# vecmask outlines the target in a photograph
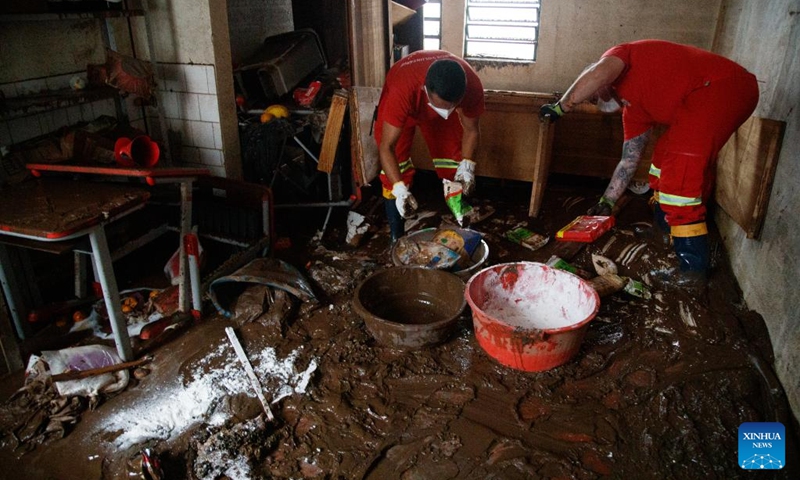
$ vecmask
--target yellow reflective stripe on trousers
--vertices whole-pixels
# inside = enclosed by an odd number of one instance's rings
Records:
[[[690,206],[696,206],[702,204],[702,197],[687,197],[676,195],[668,194],[663,192],[659,192],[659,202],[663,205],[668,205],[681,207]]]
[[[411,160],[411,159],[408,160],[398,164],[398,167],[401,174],[402,174],[411,169],[415,167],[414,166]],[[385,175],[384,169],[380,171],[380,173]]]
[[[654,177],[660,178],[661,174],[661,169],[656,167],[655,165],[651,164],[650,167],[649,171],[649,175],[656,176]]]
[[[688,237],[694,237],[708,234],[707,224],[704,222],[694,224],[673,226],[670,228],[670,232],[673,237],[687,238]]]
[[[435,168],[440,169],[457,169],[460,162],[450,159],[436,158],[432,160]]]

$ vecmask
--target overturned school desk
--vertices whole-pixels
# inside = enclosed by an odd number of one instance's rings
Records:
[[[0,190],[0,203],[3,207],[0,211],[0,278],[19,337],[25,339],[25,327],[15,307],[18,286],[9,280],[6,245],[47,250],[49,244],[68,249],[73,248],[70,242],[88,236],[91,245],[92,257],[101,285],[118,353],[124,361],[132,360],[132,349],[120,305],[120,298],[105,232],[105,226],[143,207],[150,196],[146,189],[133,186],[75,180],[42,178],[6,187]]]

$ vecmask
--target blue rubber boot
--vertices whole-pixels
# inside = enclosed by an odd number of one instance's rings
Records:
[[[709,266],[710,267],[708,237],[707,233],[701,235],[685,237],[677,236],[673,236],[673,245],[679,261],[679,267],[678,284],[683,286],[696,287],[703,287],[707,281]]]
[[[678,268],[672,268],[650,272],[649,277],[652,285],[664,288],[677,287],[698,293],[704,292],[707,286],[710,263],[710,255],[706,223],[702,223],[675,226],[671,228],[673,247],[678,259]]]
[[[395,199],[384,199],[385,210],[390,229],[391,237],[391,243],[393,244],[405,234],[405,221],[400,214],[397,208]]]

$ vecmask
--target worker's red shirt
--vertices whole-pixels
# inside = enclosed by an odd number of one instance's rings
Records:
[[[438,114],[428,106],[428,98],[423,89],[427,72],[433,62],[440,59],[450,59],[459,62],[466,72],[467,82],[465,95],[458,107],[466,117],[475,118],[484,112],[484,91],[482,83],[472,67],[463,59],[444,51],[417,51],[399,60],[388,72],[380,100],[380,119],[398,128],[419,124],[430,118],[437,118]]]
[[[746,73],[745,69],[729,59],[695,47],[658,40],[642,40],[615,46],[604,53],[602,57],[613,56],[620,58],[625,64],[625,68],[619,78],[615,81],[614,86],[619,97],[629,103],[624,109],[623,118],[625,141],[638,136],[657,124],[671,125],[676,112],[687,95],[711,82]]]

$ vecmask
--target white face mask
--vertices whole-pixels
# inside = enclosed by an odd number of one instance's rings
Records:
[[[606,113],[613,113],[618,111],[622,108],[619,102],[618,102],[613,97],[610,101],[605,101],[599,98],[597,99],[596,105],[601,112]]]
[[[447,120],[449,116],[455,109],[455,107],[448,109],[438,107],[434,106],[431,102],[428,102],[428,106],[444,119]],[[425,92],[430,100],[426,87],[424,87]]]
[[[454,111],[454,108],[448,109],[441,108],[437,107],[430,103],[428,103],[429,107],[431,108],[439,115],[444,119],[448,119],[449,115]]]

